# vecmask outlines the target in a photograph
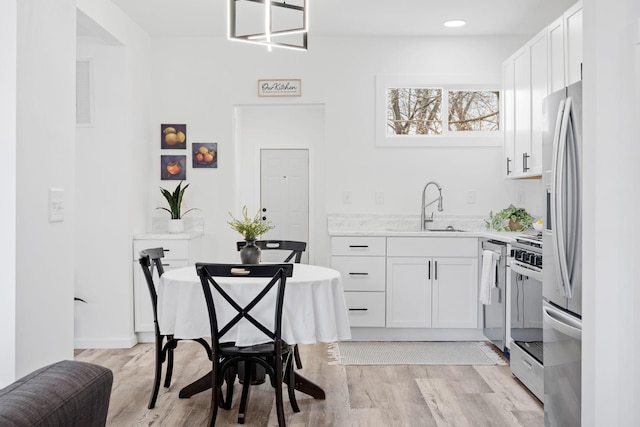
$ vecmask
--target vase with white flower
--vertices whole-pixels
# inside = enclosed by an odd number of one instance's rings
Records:
[[[260,248],[255,245],[255,242],[258,237],[275,227],[270,220],[263,219],[259,209],[254,217],[249,217],[247,207],[243,205],[242,214],[242,219],[237,219],[229,212],[232,220],[227,223],[242,235],[246,243],[244,247],[240,251],[241,260],[243,264],[258,264],[260,261]]]

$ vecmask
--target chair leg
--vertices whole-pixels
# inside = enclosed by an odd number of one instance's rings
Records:
[[[230,366],[226,371],[224,376],[224,380],[227,384],[226,389],[226,393],[223,397],[221,394],[220,407],[227,410],[231,409],[232,403],[233,393],[236,376],[236,366]]]
[[[296,343],[294,346],[294,355],[296,366],[298,369],[302,369],[303,368],[300,355],[299,352],[298,346]]]
[[[169,388],[171,382],[172,376],[173,366],[174,356],[174,352],[173,348],[169,347],[167,351],[167,365],[165,378],[164,385],[165,388]]]
[[[276,408],[278,423],[279,427],[285,427],[286,425],[284,414],[284,409],[282,391],[283,378],[282,375],[282,361],[281,357],[276,357],[275,373],[276,393]]]
[[[214,363],[213,365],[211,382],[212,386],[211,408],[208,423],[208,427],[214,427],[216,421],[217,415],[218,407],[220,403],[220,388],[218,375],[220,368],[219,364]]]
[[[284,380],[287,384],[289,399],[292,408],[294,412],[300,412],[295,395],[295,378],[293,370],[294,370],[293,361],[289,355],[286,365],[286,372]]]
[[[246,417],[247,402],[249,398],[252,375],[252,371],[253,363],[246,360],[244,362],[244,372],[243,387],[240,404],[238,412],[238,423],[243,425]]]
[[[162,349],[163,345],[164,337],[160,335],[156,335],[155,367],[154,383],[153,385],[151,397],[148,405],[148,409],[154,409],[157,398],[161,380],[162,370]]]

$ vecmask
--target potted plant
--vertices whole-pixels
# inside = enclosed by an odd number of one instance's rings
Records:
[[[161,209],[170,213],[171,217],[168,224],[168,231],[171,233],[178,233],[184,231],[184,225],[182,220],[182,216],[193,210],[197,209],[195,208],[189,209],[183,213],[181,211],[181,206],[185,190],[189,187],[190,183],[182,187],[182,182],[181,180],[175,190],[171,192],[161,187],[160,190],[163,195],[168,202],[169,208],[163,207],[157,207],[157,209]]]
[[[507,207],[494,215],[491,211],[489,220],[485,220],[487,229],[493,229],[499,231],[520,231],[531,228],[533,220],[533,217],[523,208],[518,208],[511,204]]]
[[[270,220],[265,220],[261,218],[260,209],[253,218],[249,217],[246,205],[242,208],[242,219],[237,219],[229,212],[232,220],[227,222],[232,228],[240,233],[246,242],[246,244],[240,251],[241,261],[245,264],[257,264],[260,260],[260,249],[254,244],[257,237],[274,228]]]

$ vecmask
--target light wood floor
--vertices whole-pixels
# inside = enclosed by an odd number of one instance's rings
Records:
[[[300,346],[304,368],[299,372],[323,387],[327,395],[326,400],[315,400],[307,395],[296,393],[301,413],[292,412],[285,390],[285,412],[288,426],[367,426],[474,426],[543,426],[543,406],[511,374],[509,366],[343,366],[330,363],[326,344]],[[199,344],[184,341],[177,349],[172,385],[168,390],[161,387],[156,407],[149,411],[147,407],[153,378],[154,344],[139,344],[130,349],[104,350],[76,350],[76,360],[99,364],[114,370],[114,380],[107,423],[108,427],[125,426],[201,426],[206,424],[209,410],[210,392],[205,392],[188,399],[178,399],[178,393],[181,388],[206,373],[211,365]],[[268,384],[253,387],[245,426],[276,426],[277,422],[274,407],[274,392]],[[240,387],[235,387],[234,406],[230,411],[218,410],[218,426],[237,424],[237,409]]]

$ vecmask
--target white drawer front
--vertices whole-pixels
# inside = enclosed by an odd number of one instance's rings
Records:
[[[361,255],[365,256],[369,255],[384,256],[386,252],[386,237],[380,237],[352,236],[354,237],[339,236],[339,237],[331,237],[331,255]]]
[[[385,291],[385,258],[375,256],[367,257],[333,256],[331,263],[333,269],[337,270],[341,273],[343,285],[345,291]]]
[[[351,327],[385,327],[385,292],[345,292],[345,299],[347,306],[349,317]]]
[[[164,248],[164,258],[168,260],[173,259],[188,259],[188,252],[189,244],[188,240],[177,240],[167,239],[165,240],[160,239],[156,240],[134,240],[134,259],[139,259],[139,252],[144,249],[160,247]]]
[[[428,256],[447,257],[451,256],[460,257],[477,257],[478,253],[477,244],[477,238],[443,237],[389,237],[387,244],[387,255],[407,257],[414,256]]]

